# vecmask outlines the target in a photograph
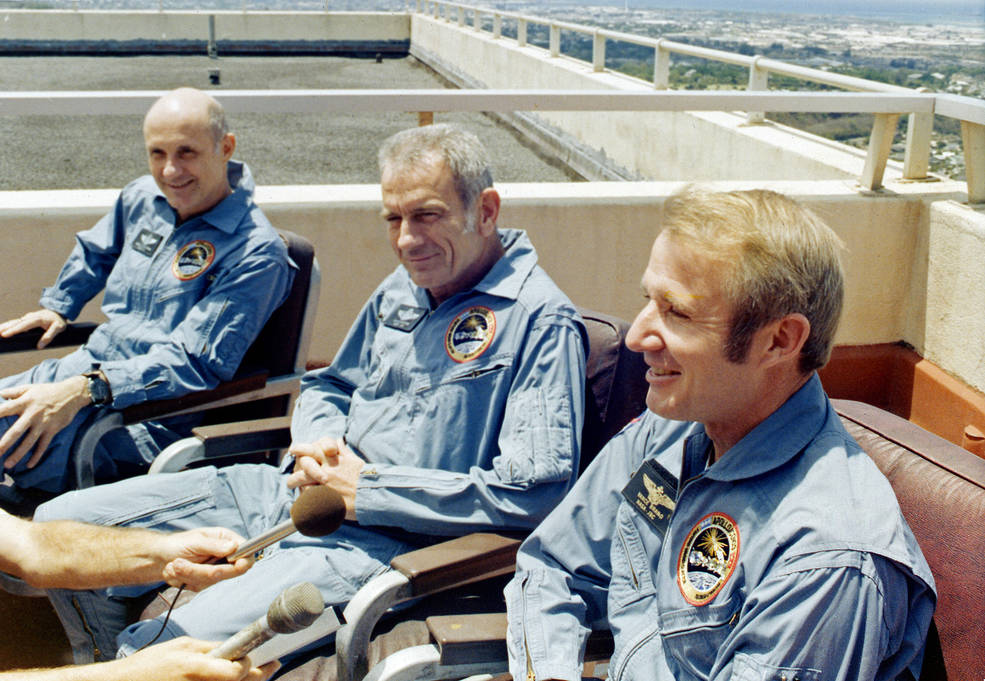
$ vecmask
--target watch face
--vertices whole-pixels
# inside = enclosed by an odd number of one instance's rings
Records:
[[[108,384],[104,380],[97,376],[88,376],[88,386],[90,397],[93,403],[97,405],[106,404],[109,400],[109,389]]]

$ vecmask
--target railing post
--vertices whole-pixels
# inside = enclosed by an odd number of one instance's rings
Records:
[[[969,203],[975,204],[980,203],[985,203],[985,125],[965,121],[961,121],[962,139]]]
[[[904,179],[922,179],[928,177],[930,150],[930,144],[933,127],[933,113],[912,113],[908,116],[903,176]]]
[[[502,15],[496,12],[493,16],[493,39],[500,39],[502,35]]]
[[[657,41],[654,57],[654,68],[653,81],[655,89],[667,89],[669,85],[670,61],[670,51],[663,47],[664,38]]]
[[[605,72],[605,61],[606,39],[604,35],[600,31],[596,30],[594,34],[593,43],[593,72]]]
[[[558,57],[560,54],[560,26],[551,23],[549,31],[549,53],[550,57]]]
[[[432,15],[434,19],[438,19],[440,15],[440,7],[438,2],[432,2]]]
[[[903,175],[903,179],[922,179],[928,176],[929,169],[930,143],[933,127],[933,113],[927,112],[925,113],[911,113],[908,117]],[[929,92],[928,88],[922,87],[917,89],[918,92]]]
[[[527,20],[523,18],[518,19],[517,34],[517,43],[518,47],[525,47],[527,44]]]
[[[476,32],[480,32],[482,29],[481,12],[479,8],[475,8],[473,14],[473,27]]]
[[[465,27],[465,17],[466,13],[465,6],[461,5],[457,5],[457,22],[459,27]]]
[[[768,78],[769,74],[767,70],[759,67],[760,56],[756,56],[750,66],[749,78],[747,90],[752,91],[764,91],[768,89]],[[747,123],[752,124],[757,124],[765,122],[765,112],[755,111],[747,113]]]
[[[859,183],[865,189],[876,190],[883,186],[883,176],[891,149],[893,139],[900,114],[875,114],[869,144],[867,156]]]

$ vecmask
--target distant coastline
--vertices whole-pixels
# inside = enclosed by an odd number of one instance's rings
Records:
[[[724,0],[629,0],[629,7],[640,9],[685,9],[690,11],[747,12],[777,14],[794,14],[802,16],[816,16],[866,19],[906,24],[943,24],[980,25],[985,31],[985,3],[980,3],[977,7],[960,4],[938,3],[931,5],[907,6],[897,2],[839,2],[835,0],[819,0],[809,3],[779,3],[775,0],[744,0],[740,5]],[[616,0],[610,0],[608,4],[626,6]]]
[[[857,18],[911,24],[947,24],[980,25],[985,31],[985,2],[966,1],[950,2],[938,0],[932,3],[905,3],[894,0],[813,0],[809,2],[784,0],[744,0],[738,4],[732,0],[628,0],[628,7],[642,9],[684,9],[690,11],[741,12],[851,18]],[[579,4],[601,4],[596,0],[573,0]],[[626,2],[608,0],[604,4],[625,6]]]

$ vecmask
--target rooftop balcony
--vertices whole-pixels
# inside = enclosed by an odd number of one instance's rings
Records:
[[[479,111],[501,118],[590,181],[582,183],[501,183],[504,205],[502,224],[526,228],[540,251],[542,264],[577,303],[631,319],[639,306],[638,286],[663,199],[687,181],[723,188],[768,187],[798,198],[824,217],[846,243],[847,300],[835,360],[824,377],[830,391],[885,406],[956,442],[985,427],[985,101],[911,91],[767,60],[449,3],[427,1],[405,14],[242,12],[120,12],[0,10],[0,53],[5,47],[121,51],[152,49],[165,36],[170,49],[249,53],[314,53],[405,49],[460,90],[216,90],[231,116],[248,113],[323,113],[329,130],[332,112],[415,112],[421,120],[442,119],[444,112]],[[312,359],[328,360],[367,295],[395,264],[380,235],[378,185],[261,186],[257,198],[276,225],[308,236],[314,242],[325,273]],[[36,304],[39,289],[53,279],[75,232],[88,226],[113,203],[115,188],[33,192],[0,192],[0,265],[19,274],[0,291],[0,316],[14,316]],[[142,114],[159,92],[21,92],[0,93],[0,116]],[[769,111],[869,112],[875,117],[867,152],[770,122]],[[675,91],[667,89],[668,63],[683,54],[748,66],[750,87],[743,91]],[[926,173],[932,115],[952,116],[962,123],[967,180],[961,183]],[[653,45],[656,76],[651,83],[605,69],[605,44],[611,38]],[[591,63],[570,58],[559,51],[561,30],[592,33],[596,52]],[[824,82],[847,92],[783,92],[767,89],[770,73]],[[900,116],[909,116],[906,160],[902,164],[889,160],[889,147]],[[546,23],[551,41],[545,49],[526,42],[527,25]],[[515,37],[504,36],[504,22],[517,26]],[[83,315],[99,319],[93,305]]]

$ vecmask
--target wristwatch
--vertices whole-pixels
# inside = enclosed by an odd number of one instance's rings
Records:
[[[112,400],[110,386],[101,373],[97,371],[92,371],[81,374],[88,379],[88,389],[90,398],[95,406],[104,406],[110,404]]]

